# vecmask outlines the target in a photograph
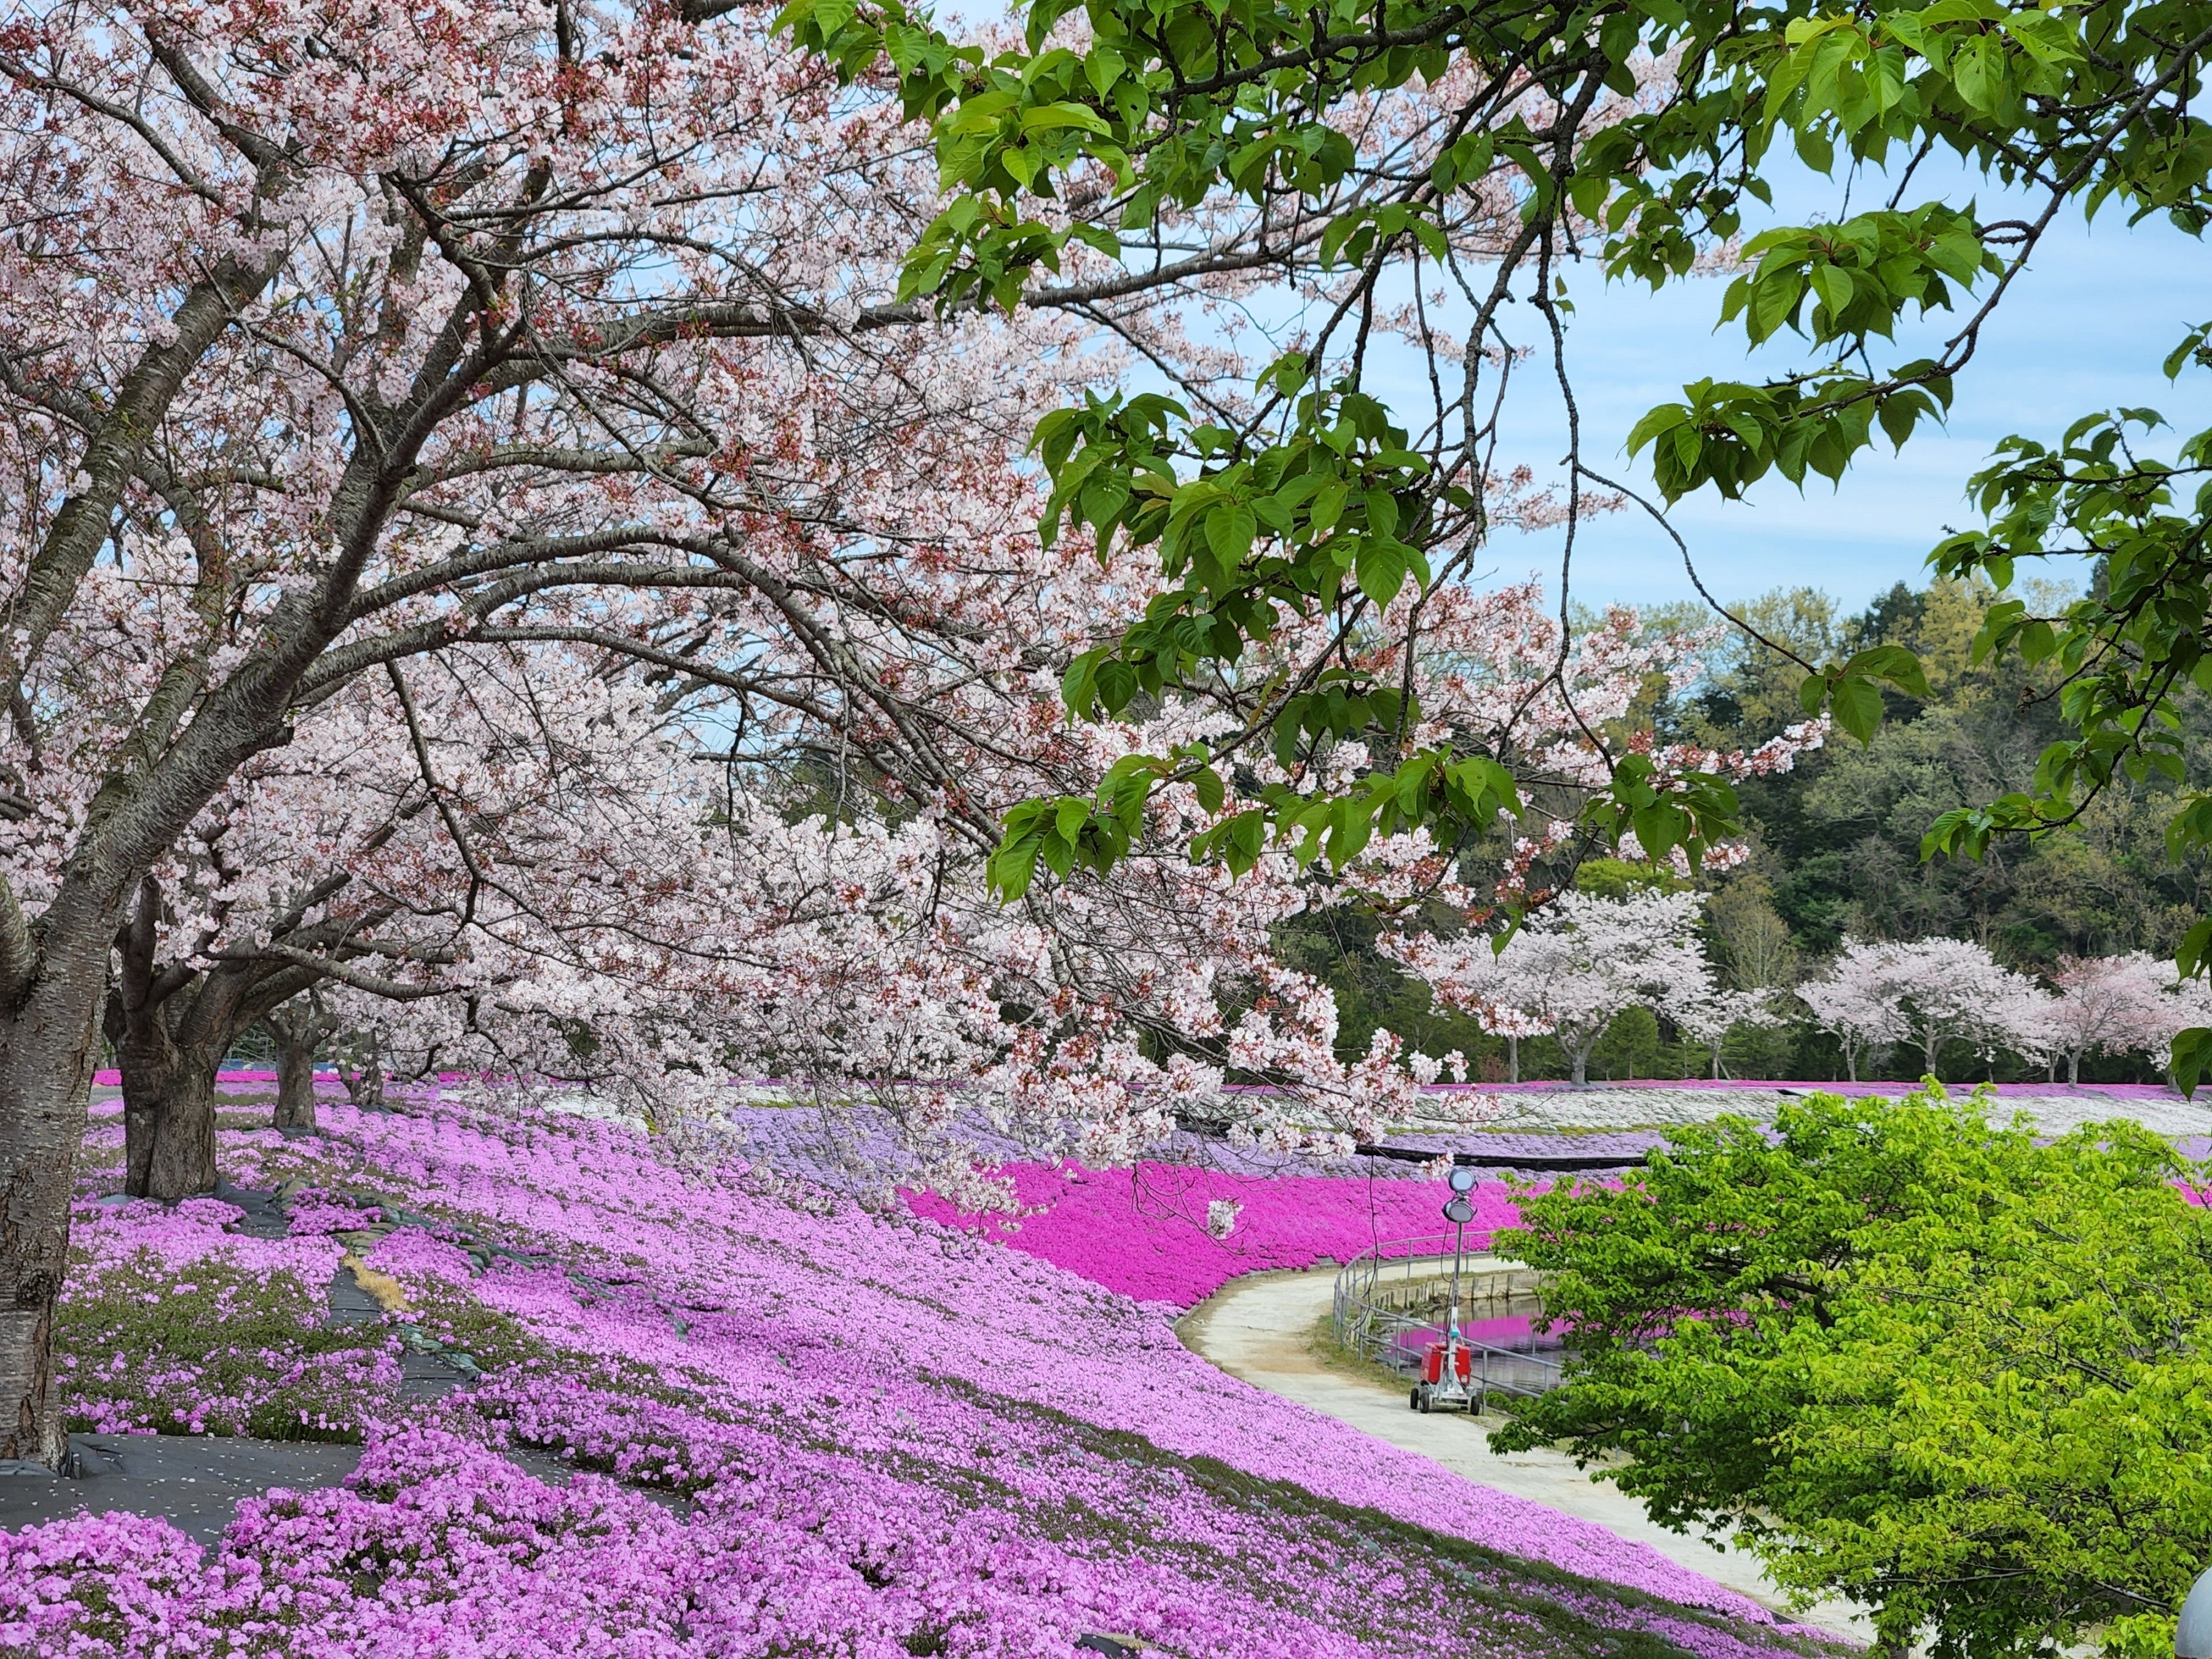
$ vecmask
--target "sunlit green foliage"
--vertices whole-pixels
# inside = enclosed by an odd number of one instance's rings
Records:
[[[1668,1152],[1613,1187],[1567,1185],[1522,1199],[1523,1227],[1499,1246],[1549,1273],[1546,1313],[1563,1323],[1571,1356],[1569,1385],[1528,1404],[1492,1443],[1500,1450],[1555,1443],[1608,1464],[1600,1471],[1672,1524],[1740,1534],[1784,1586],[1869,1602],[1887,1641],[1923,1640],[1939,1659],[2042,1652],[2081,1644],[2144,1659],[2171,1651],[2174,1610],[2212,1551],[2212,1229],[2174,1183],[2196,1176],[2166,1143],[2130,1123],[2102,1124],[2040,1146],[2025,1126],[1991,1127],[1978,1107],[1934,1095],[1891,1104],[1820,1097],[1784,1105],[1771,1135],[1743,1119],[1673,1131]]]

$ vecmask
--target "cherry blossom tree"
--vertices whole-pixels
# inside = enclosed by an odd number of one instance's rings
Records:
[[[215,1182],[214,1109],[216,1069],[240,1036],[313,988],[339,978],[398,997],[428,994],[436,985],[412,970],[453,957],[451,941],[419,925],[425,908],[398,891],[397,878],[415,859],[414,835],[428,804],[391,779],[406,750],[398,721],[387,726],[356,684],[307,714],[285,746],[251,757],[143,878],[116,939],[117,963],[104,1010],[105,1030],[120,1069],[125,1106],[127,1193],[171,1200],[208,1189]],[[299,1126],[313,1107],[295,1076],[281,1081],[276,1120]],[[280,1069],[297,1071],[296,1053]]]
[[[2069,1085],[2078,1084],[2081,1056],[2086,1052],[2116,1054],[2163,1052],[2178,1032],[2200,1022],[2193,1010],[2183,1007],[2174,994],[2175,977],[2172,967],[2142,951],[2108,957],[2062,957],[2051,977],[2058,992],[2052,1012],[2053,1053],[2066,1058]]]
[[[2116,1054],[2143,1054],[2156,1056],[2170,1083],[2174,1080],[2172,1043],[2182,1032],[2212,1024],[2212,984],[2199,977],[2180,978],[2173,964],[2136,951],[2122,957],[2089,959],[2063,958],[2053,978],[2061,991],[2052,1008],[2053,1052],[2073,1054],[2059,1042],[2079,1040],[2082,1049]],[[2079,1076],[2069,1062],[2069,1082]]]
[[[2057,997],[2028,976],[2014,974],[1995,994],[1984,1012],[1990,1030],[1978,1045],[1985,1057],[1993,1057],[1998,1051],[2008,1049],[2030,1062],[2045,1065],[2048,1079],[2055,1081],[2058,1049]]]
[[[1972,942],[1938,937],[1893,946],[1889,974],[1911,1036],[1921,1043],[1924,1070],[1932,1072],[1942,1047],[1952,1041],[1965,1041],[1986,1054],[2008,1047],[2039,1056],[2045,1046],[2050,998],[2028,978],[2001,967],[1984,948]]]
[[[1909,943],[1848,941],[1826,975],[1799,988],[1821,1028],[1839,1036],[1854,1082],[1860,1054],[1911,1039],[1920,1045],[1924,1072],[1933,1073],[1942,1048],[1953,1041],[1965,1041],[1985,1054],[2008,1048],[2037,1057],[2049,1051],[2052,1000],[2030,979],[2001,967],[1984,948],[1971,942],[1938,937]]]
[[[1520,1081],[1519,1047],[1524,1038],[1548,1035],[1552,1028],[1541,1017],[1519,1009],[1498,1004],[1475,1004],[1472,1009],[1482,1030],[1492,1035],[1506,1038],[1508,1054],[1507,1080],[1515,1084]]]
[[[279,1122],[311,1123],[313,1047],[335,1030],[339,1013],[307,997],[340,986],[377,1005],[482,991],[544,975],[556,962],[588,978],[590,968],[567,941],[580,888],[618,893],[624,913],[639,917],[704,836],[707,781],[681,721],[642,685],[597,672],[566,647],[537,645],[450,649],[349,684],[301,715],[289,744],[250,759],[141,882],[137,904],[118,939],[119,964],[106,1012],[125,1100],[127,1191],[173,1199],[213,1184],[213,1088],[220,1060],[253,1024],[270,1024],[280,1042]]]
[[[1797,994],[1811,1011],[1816,1027],[1836,1036],[1843,1049],[1849,1079],[1856,1083],[1861,1058],[1876,1059],[1892,1044],[1905,1038],[1908,1028],[1887,970],[1888,946],[1848,940],[1826,975],[1799,986]]]
[[[1701,992],[1676,998],[1668,1006],[1668,1014],[1686,1035],[1707,1048],[1712,1079],[1723,1077],[1722,1049],[1728,1036],[1740,1026],[1770,1027],[1784,1024],[1784,1017],[1773,1008],[1773,993],[1770,988],[1739,989],[1721,987],[1709,981]]]
[[[277,1061],[277,1092],[272,1112],[272,1126],[281,1130],[313,1131],[319,1127],[313,1085],[316,1060],[324,1045],[343,1028],[343,1017],[331,1008],[319,987],[313,987],[264,1013],[260,1024],[272,1041]]]
[[[1573,1082],[1586,1083],[1588,1055],[1613,1019],[1630,1007],[1646,1006],[1670,1013],[1712,1000],[1711,974],[1694,935],[1702,900],[1696,893],[1647,890],[1617,900],[1571,891],[1559,897],[1514,934],[1502,951],[1493,951],[1491,937],[1474,932],[1448,941],[1424,935],[1400,936],[1387,945],[1395,959],[1429,984],[1437,1001],[1485,1019],[1539,1028],[1557,1036],[1570,1057]]]

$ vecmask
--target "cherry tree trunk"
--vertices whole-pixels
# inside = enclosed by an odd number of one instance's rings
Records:
[[[187,1051],[185,1063],[174,1073],[171,1091],[155,1121],[155,1142],[146,1196],[167,1201],[210,1192],[216,1187],[215,1118],[216,1076],[222,1057],[219,1053]]]
[[[125,1164],[124,1191],[133,1197],[148,1197],[157,1119],[176,1069],[178,1055],[165,1028],[158,1022],[134,1023],[118,1036],[115,1045],[125,1109]]]
[[[1518,1084],[1519,1079],[1518,1046],[1518,1036],[1508,1036],[1509,1062],[1509,1081]]]
[[[125,1191],[132,1196],[170,1201],[212,1191],[216,1184],[215,1151],[215,1085],[222,1054],[209,1045],[177,1045],[157,1019],[118,1044],[125,1111],[126,1149]]]
[[[313,1066],[317,1043],[312,1036],[280,1034],[277,1037],[278,1087],[273,1117],[274,1127],[314,1130],[318,1127],[313,1086]]]
[[[0,1017],[0,1460],[23,1459],[58,1466],[66,1451],[66,1436],[52,1382],[52,1324],[68,1255],[69,1223],[76,1160],[86,1128],[88,1086],[94,1059],[95,1018],[105,988],[111,926],[95,919],[89,927],[50,929],[39,971],[13,1010]]]
[[[2067,1056],[2069,1064],[2069,1086],[2078,1086],[2080,1052],[2078,1048],[2069,1052]]]
[[[373,1032],[356,1071],[340,1071],[350,1104],[363,1109],[379,1109],[383,1106],[385,1073],[380,1037]]]

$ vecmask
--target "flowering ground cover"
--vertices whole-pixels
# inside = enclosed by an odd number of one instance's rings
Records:
[[[142,1200],[79,1219],[69,1317],[61,1328],[57,1366],[73,1397],[73,1427],[91,1431],[247,1434],[277,1439],[353,1439],[398,1380],[398,1339],[333,1328],[322,1321],[325,1290],[343,1254],[335,1241],[318,1231],[276,1241],[239,1237],[229,1231],[243,1212],[216,1199],[198,1199],[169,1208]]]
[[[929,1224],[749,1190],[738,1170],[679,1172],[618,1127],[568,1117],[514,1119],[420,1101],[395,1114],[325,1103],[322,1139],[226,1129],[223,1167],[241,1185],[285,1190],[301,1231],[277,1240],[242,1237],[234,1206],[101,1206],[120,1140],[112,1120],[96,1126],[64,1321],[74,1419],[213,1433],[236,1426],[367,1443],[359,1472],[343,1488],[246,1500],[218,1548],[204,1552],[159,1518],[84,1516],[0,1535],[0,1651],[11,1655],[554,1656],[1054,1655],[1102,1633],[1174,1656],[1694,1654],[1717,1659],[1820,1650],[1823,1643],[1649,1551],[1534,1504],[1479,1487],[1218,1373],[1179,1346],[1158,1311],[1040,1260]],[[397,1402],[388,1370],[400,1340],[466,1352],[483,1379],[431,1405]],[[394,1297],[386,1322],[339,1328],[315,1319],[311,1287],[348,1255]],[[508,1455],[526,1448],[572,1473],[549,1484]]]
[[[963,1217],[933,1194],[908,1194],[914,1212],[950,1225],[971,1225],[1020,1251],[1137,1299],[1186,1310],[1243,1273],[1274,1268],[1304,1268],[1346,1261],[1370,1248],[1401,1255],[1400,1241],[1427,1239],[1424,1250],[1442,1248],[1450,1226],[1439,1214],[1449,1189],[1436,1180],[1281,1176],[1266,1176],[1149,1162],[1129,1170],[1105,1171],[1024,1164],[1003,1168],[1025,1213],[1010,1218]],[[1492,1231],[1516,1218],[1510,1192],[1502,1182],[1487,1182],[1470,1194],[1477,1212],[1466,1234],[1469,1249],[1486,1248]]]

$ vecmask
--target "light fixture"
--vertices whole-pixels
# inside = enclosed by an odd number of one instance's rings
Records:
[[[2209,1569],[2196,1580],[2181,1608],[2174,1641],[2174,1651],[2178,1659],[2212,1659],[2212,1569]]]

